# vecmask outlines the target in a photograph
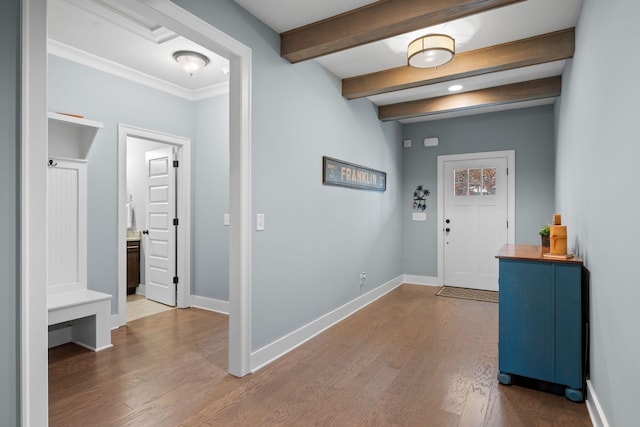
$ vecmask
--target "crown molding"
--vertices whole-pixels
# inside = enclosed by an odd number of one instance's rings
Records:
[[[177,85],[141,72],[109,60],[48,38],[48,53],[55,56],[59,57],[132,81],[172,95],[192,101],[196,101],[229,93],[229,86],[228,82],[221,83],[200,89],[196,90],[189,90]]]
[[[113,23],[156,44],[162,44],[179,36],[175,33],[161,26],[155,24],[142,16],[134,13],[130,10],[122,7],[119,3],[112,0],[66,0],[67,2],[76,6]]]

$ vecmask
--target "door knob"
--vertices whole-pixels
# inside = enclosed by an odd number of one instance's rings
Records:
[[[448,227],[446,228],[445,229],[446,232],[450,232],[450,228]]]
[[[148,235],[149,234],[149,230],[144,230],[143,229],[142,234]]]
[[[446,219],[445,221],[448,225],[450,223],[450,219]]]

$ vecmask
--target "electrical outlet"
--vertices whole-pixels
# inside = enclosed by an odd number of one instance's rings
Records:
[[[364,287],[364,284],[365,286],[367,275],[366,277],[366,272],[362,272],[360,275],[360,288]]]

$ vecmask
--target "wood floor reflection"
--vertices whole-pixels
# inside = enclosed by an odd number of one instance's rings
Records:
[[[95,354],[71,344],[51,349],[49,355],[50,426],[292,426],[326,425],[339,426],[591,426],[584,403],[573,403],[562,397],[522,387],[498,385],[497,379],[497,304],[434,296],[438,288],[404,285],[254,374],[239,379],[227,374],[228,323],[226,316],[196,309],[171,310],[130,322],[127,327],[113,331],[113,348]]]

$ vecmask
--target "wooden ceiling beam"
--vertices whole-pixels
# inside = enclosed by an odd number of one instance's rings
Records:
[[[383,0],[301,27],[281,33],[281,56],[294,63],[306,60],[417,30],[493,9],[517,3],[524,0]]]
[[[575,45],[575,28],[567,29],[525,39],[458,54],[449,63],[437,68],[422,69],[408,66],[400,67],[360,76],[344,79],[342,83],[342,93],[347,99],[352,99],[406,89],[494,72],[508,70],[565,59],[573,57]]]
[[[561,92],[561,76],[547,78],[523,82],[440,97],[380,106],[378,110],[378,118],[383,121],[397,120],[415,117],[463,110],[518,102],[557,97]]]

